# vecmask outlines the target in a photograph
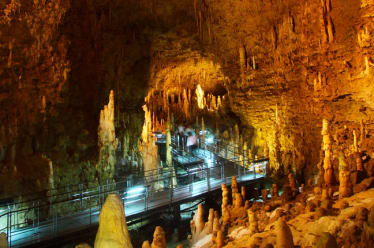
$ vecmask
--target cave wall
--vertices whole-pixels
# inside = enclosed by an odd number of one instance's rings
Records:
[[[239,127],[244,138],[259,155],[269,153],[273,175],[281,176],[293,170],[300,179],[316,173],[320,157],[322,118],[328,119],[335,130],[359,130],[362,119],[365,125],[367,137],[371,136],[373,121],[372,79],[371,36],[374,27],[370,17],[373,10],[373,2],[363,0],[318,0],[302,1],[260,0],[250,1],[218,0],[160,0],[74,1],[8,0],[0,3],[0,114],[0,174],[18,178],[32,168],[48,171],[48,161],[53,161],[56,186],[95,180],[97,172],[95,166],[99,157],[97,137],[100,111],[107,102],[110,90],[114,90],[115,108],[115,126],[120,148],[118,163],[122,166],[137,162],[139,155],[138,147],[144,115],[141,108],[149,90],[195,88],[199,83],[208,94],[221,88],[228,97],[228,109],[224,111],[230,125],[239,118]],[[48,182],[46,174],[14,180],[14,192],[22,190],[18,185],[31,180],[30,190],[45,189]],[[344,147],[349,147],[353,141],[350,137],[343,139]],[[365,151],[371,156],[371,145],[365,145]]]
[[[218,1],[195,0],[196,20],[201,40],[207,50],[214,55],[231,81],[227,86],[234,113],[240,117],[241,124],[253,146],[258,146],[260,154],[266,151],[265,146],[269,147],[270,159],[275,175],[281,175],[293,170],[301,179],[306,175],[314,174],[318,163],[321,140],[320,134],[322,119],[326,118],[338,129],[359,129],[362,119],[368,130],[372,130],[372,115],[373,107],[371,93],[374,87],[370,85],[372,79],[371,66],[371,44],[372,22],[370,18],[374,6],[371,1],[346,0],[300,1]],[[353,144],[353,139],[346,139],[344,143]]]

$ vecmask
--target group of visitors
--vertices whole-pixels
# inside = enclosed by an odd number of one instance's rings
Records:
[[[178,127],[179,145],[180,146],[186,146],[188,151],[191,153],[193,153],[198,147],[199,137],[198,139],[198,134],[196,134],[194,130],[190,127],[185,128],[183,125],[179,125]]]

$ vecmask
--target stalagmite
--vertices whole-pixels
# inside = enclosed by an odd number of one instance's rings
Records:
[[[95,248],[132,248],[131,240],[129,235],[125,217],[123,204],[122,200],[119,195],[115,194],[109,194],[106,199],[104,204],[101,210],[99,220],[99,228],[96,236],[95,243]]]
[[[188,98],[186,89],[184,89],[183,92],[183,108],[184,114],[186,119],[189,120],[190,118],[190,114],[189,105],[190,103]]]
[[[202,204],[199,204],[194,216],[190,223],[191,231],[190,243],[191,245],[195,243],[204,235],[203,232],[203,231],[205,224],[203,214],[204,216]]]
[[[259,232],[258,228],[258,224],[257,219],[254,212],[253,211],[249,209],[248,211],[247,209],[248,220],[250,233],[252,234],[257,233]]]
[[[363,171],[363,166],[361,156],[359,150],[358,144],[356,131],[354,129],[353,131],[353,136],[354,142],[353,147],[354,145],[354,155],[356,162],[356,170],[359,171]]]
[[[196,93],[198,106],[199,109],[204,109],[204,92],[201,87],[200,84],[198,84],[196,89]]]
[[[145,105],[143,105],[143,109],[145,113],[145,119],[142,131],[142,138],[143,142],[148,142],[149,134],[149,129],[150,129],[152,125],[151,114],[148,110],[148,107]]]
[[[289,227],[285,221],[281,218],[280,217],[276,223],[275,228],[277,234],[276,245],[277,248],[294,248],[293,238],[292,233]]]
[[[215,248],[222,248],[224,245],[224,236],[222,231],[220,229],[217,233],[216,237],[214,237],[213,241],[216,245]]]
[[[241,195],[243,200],[247,199],[246,198],[246,195],[245,186],[242,186],[241,189]]]
[[[273,199],[275,199],[279,197],[278,189],[276,184],[273,184],[271,189],[270,191],[272,200]]]
[[[222,203],[221,207],[222,219],[224,225],[225,225],[229,224],[230,218],[230,213],[228,209],[228,190],[226,185],[224,184],[221,185],[222,193]]]
[[[218,96],[217,101],[217,109],[219,109],[222,105],[222,103],[221,96]]]
[[[155,137],[151,136],[150,136],[148,140],[148,142],[142,142],[140,147],[140,151],[142,155],[144,166],[144,174],[147,179],[149,182],[153,182],[151,186],[152,190],[156,190],[156,191],[162,188],[162,181],[158,180],[157,176],[159,176],[157,172],[160,167],[160,160],[158,151],[158,147],[156,143]]]
[[[116,162],[116,155],[115,153],[117,148],[118,142],[115,132],[114,115],[114,94],[113,89],[110,93],[108,105],[105,105],[103,110],[101,110],[100,115],[100,119],[98,131],[98,145],[100,153],[99,156],[99,162],[96,166],[100,169],[102,178],[100,179],[112,178],[112,174],[114,173],[114,169]]]
[[[290,187],[291,187],[292,192],[297,192],[298,190],[296,187],[296,182],[292,173],[289,173],[288,178]]]
[[[332,185],[333,181],[333,168],[331,162],[331,157],[332,153],[331,148],[331,142],[329,132],[329,124],[327,120],[323,119],[322,131],[321,133],[323,136],[323,146],[322,150],[324,151],[324,159],[323,163],[324,175],[324,180],[325,184],[329,187]]]
[[[267,189],[263,189],[261,190],[262,198],[262,199],[264,202],[268,200],[268,190]]]
[[[232,192],[232,199],[234,199],[234,196],[237,192],[238,194],[238,186],[236,178],[236,176],[232,176],[232,186],[231,184]]]
[[[142,247],[143,248],[151,248],[151,246],[148,240],[147,240],[143,242]]]
[[[162,227],[158,226],[157,226],[154,233],[153,238],[152,245],[151,243],[151,248],[166,248],[166,242],[165,233]]]
[[[209,234],[213,232],[214,218],[214,210],[215,209],[211,208],[209,210],[208,220],[205,224],[204,230],[205,229],[207,234]]]
[[[8,248],[8,242],[6,233],[2,232],[0,235],[0,248]]]
[[[340,151],[338,156],[339,162],[339,197],[340,199],[346,197],[348,197],[352,195],[352,187],[350,177],[350,172],[347,164],[345,160],[343,152]]]

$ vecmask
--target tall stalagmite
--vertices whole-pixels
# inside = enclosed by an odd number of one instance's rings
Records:
[[[98,231],[96,235],[95,244],[94,248],[131,248],[133,247],[131,243],[130,236],[128,232],[124,210],[123,202],[119,195],[115,194],[109,194],[106,199],[104,204],[101,209],[99,221],[99,227]]]
[[[110,92],[108,105],[105,105],[103,110],[101,110],[100,115],[100,119],[98,131],[98,145],[100,153],[99,156],[99,161],[97,167],[100,173],[100,180],[103,181],[112,178],[114,173],[114,169],[116,162],[116,155],[115,153],[118,145],[118,141],[116,137],[115,131],[114,110],[114,93],[112,89]]]

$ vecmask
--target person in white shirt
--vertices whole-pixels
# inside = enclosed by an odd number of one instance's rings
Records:
[[[193,135],[192,132],[190,132],[188,133],[187,142],[187,147],[189,152],[192,153],[193,153],[196,148],[197,148],[198,143],[197,134]]]

